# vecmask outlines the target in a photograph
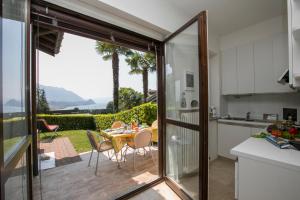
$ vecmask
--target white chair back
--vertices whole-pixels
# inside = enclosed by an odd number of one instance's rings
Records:
[[[135,147],[136,148],[142,148],[150,145],[151,141],[152,134],[150,130],[148,129],[144,129],[142,130],[136,134],[134,139]]]

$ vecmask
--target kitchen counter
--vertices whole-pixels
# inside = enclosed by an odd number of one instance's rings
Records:
[[[264,139],[258,138],[249,138],[247,140],[235,147],[231,150],[231,154],[232,154],[238,157],[243,157],[265,162],[287,168],[289,168],[300,171],[300,151],[295,150],[291,149],[280,149]]]
[[[228,124],[232,125],[236,125],[250,127],[261,128],[265,128],[273,123],[269,122],[265,122],[255,121],[237,120],[225,119],[218,119],[218,123]]]
[[[254,138],[250,138],[230,150],[232,154],[238,157],[235,164],[235,198],[241,200],[251,200],[255,199],[260,200],[294,200],[299,199],[300,181],[300,151],[289,149],[282,149],[278,148],[264,139]]]

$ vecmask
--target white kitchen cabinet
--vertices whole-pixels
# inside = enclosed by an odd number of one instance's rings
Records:
[[[212,161],[216,159],[218,155],[218,148],[217,150],[218,140],[217,133],[218,129],[217,122],[216,120],[211,120],[213,121],[209,121],[208,126],[209,126],[208,133],[208,145],[209,161]]]
[[[237,50],[237,64],[238,90],[238,94],[253,94],[254,92],[254,63],[253,48],[253,44],[251,43],[238,47]]]
[[[242,126],[232,125],[219,123],[218,126],[218,155],[231,159],[235,159],[236,157],[235,156],[230,154],[230,150],[237,145],[241,143],[247,139],[251,136],[251,128]]]
[[[272,38],[265,38],[254,43],[254,55],[255,77],[254,75],[255,83],[255,93],[271,93],[276,91],[276,80],[275,75],[276,77],[275,69],[273,65],[273,42]]]
[[[233,94],[237,94],[238,92],[237,70],[237,52],[236,48],[231,48],[233,49],[228,49],[222,52],[221,61],[222,68],[221,72],[222,80],[222,94],[224,95]]]
[[[282,75],[285,70],[289,68],[288,55],[288,38],[287,33],[281,33],[253,42],[222,51],[221,65],[222,89],[222,95],[262,94],[269,93],[278,93],[293,92],[294,90],[290,88],[288,84],[283,85],[277,82],[278,78]]]
[[[291,85],[295,87],[300,88],[300,1],[298,0],[288,0],[288,5],[287,3],[288,11],[288,24],[289,52],[289,80]]]

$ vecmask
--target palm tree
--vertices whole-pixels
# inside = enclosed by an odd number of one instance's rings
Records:
[[[146,52],[148,53],[143,53],[135,51],[130,55],[125,60],[127,63],[131,68],[130,74],[142,74],[143,80],[143,88],[144,98],[144,102],[146,102],[148,95],[148,73],[156,71],[156,58],[154,54],[152,53]]]
[[[131,50],[127,48],[116,45],[109,43],[98,41],[96,43],[96,51],[102,56],[103,60],[107,61],[108,60],[112,60],[113,81],[113,112],[118,112],[118,108],[119,102],[118,103],[119,95],[119,55],[123,55],[127,56],[131,54]]]

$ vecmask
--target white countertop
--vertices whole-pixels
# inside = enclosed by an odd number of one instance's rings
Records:
[[[223,119],[219,119],[218,122],[222,123],[233,124],[240,125],[258,127],[266,128],[268,126],[272,124],[273,123],[263,122],[251,121],[239,120],[235,120]]]
[[[275,146],[264,139],[258,138],[250,138],[238,145],[232,149],[231,150],[231,154],[232,154],[239,157],[243,157],[268,163],[278,165],[282,167],[287,168],[294,170],[300,171],[300,151],[295,150],[291,149],[281,149]]]

